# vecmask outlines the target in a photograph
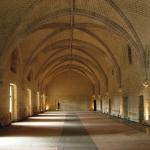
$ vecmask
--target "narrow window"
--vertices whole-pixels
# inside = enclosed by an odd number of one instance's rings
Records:
[[[112,75],[114,75],[114,70],[112,68]]]
[[[10,60],[10,69],[13,73],[17,73],[17,51],[15,50],[16,51],[12,52]]]
[[[37,112],[40,112],[40,94],[41,93],[37,92]]]
[[[132,53],[131,48],[132,47],[128,46],[128,58],[129,64],[132,64]]]
[[[27,77],[27,81],[28,79],[29,83],[32,79],[32,72],[30,71]]]
[[[30,116],[32,115],[32,97],[31,90],[29,89],[27,89],[27,115]]]
[[[16,121],[17,119],[17,86],[14,84],[10,83],[9,90],[10,88],[9,97],[9,107],[10,117],[11,121]]]

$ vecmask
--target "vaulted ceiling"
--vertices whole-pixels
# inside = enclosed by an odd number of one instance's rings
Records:
[[[81,74],[90,80],[92,84],[101,83],[105,84],[107,90],[108,78],[108,71],[110,68],[114,70],[117,76],[118,87],[121,87],[121,65],[122,63],[121,56],[125,55],[125,51],[128,47],[130,45],[137,55],[139,61],[143,66],[146,71],[146,50],[149,48],[150,32],[149,28],[150,24],[149,16],[150,18],[150,0],[92,0],[13,0],[0,0],[0,42],[1,40],[0,49],[1,56],[0,63],[3,64],[7,63],[7,59],[11,54],[13,50],[17,48],[20,53],[20,56],[22,60],[24,75],[27,76],[30,71],[34,69],[34,75],[37,80],[45,86],[49,84],[52,79],[66,70],[74,70]]]

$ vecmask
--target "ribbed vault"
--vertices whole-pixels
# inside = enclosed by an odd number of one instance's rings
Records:
[[[2,69],[7,65],[8,59],[13,51],[18,48],[22,56],[23,77],[25,81],[31,70],[34,72],[35,82],[43,88],[47,87],[53,79],[61,73],[70,69],[78,72],[90,81],[98,92],[99,93],[102,88],[106,92],[108,91],[109,83],[109,77],[110,69],[114,71],[116,76],[115,81],[120,89],[122,86],[122,74],[123,70],[121,68],[123,63],[121,58],[124,54],[128,47],[131,47],[137,58],[139,64],[143,66],[142,71],[144,72],[143,79],[147,79],[148,74],[147,70],[146,53],[144,46],[143,40],[138,37],[141,33],[140,29],[135,29],[131,21],[132,17],[130,14],[129,19],[124,13],[127,8],[122,8],[121,1],[109,0],[35,0],[37,1],[29,0],[25,2],[17,1],[13,3],[9,0],[4,1],[6,2],[0,2],[1,6],[5,7],[9,3],[13,11],[8,8],[1,10],[2,17],[3,15],[9,19],[3,22],[3,26],[10,26],[5,31],[3,27],[3,37],[0,36],[1,43],[1,63]],[[125,3],[132,3],[128,1]],[[140,37],[147,37],[144,35]]]

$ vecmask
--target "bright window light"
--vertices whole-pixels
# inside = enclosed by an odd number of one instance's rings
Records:
[[[40,110],[40,94],[41,93],[37,92],[37,106],[39,112]]]
[[[28,111],[29,115],[32,115],[32,104],[31,91],[30,89],[27,89],[28,95]]]
[[[17,86],[15,84],[11,83],[10,82],[9,89],[9,111],[11,114],[11,120],[16,120],[17,118]]]
[[[9,112],[12,112],[12,86],[10,86],[10,102],[9,106],[10,104],[9,108]]]

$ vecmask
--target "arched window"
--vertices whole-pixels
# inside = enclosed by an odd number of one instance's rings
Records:
[[[114,70],[112,68],[112,75],[114,75]]]
[[[29,81],[29,83],[32,79],[33,74],[31,70],[28,74],[27,79]]]
[[[132,51],[130,46],[128,46],[128,58],[129,64],[132,64]]]
[[[10,69],[13,73],[17,73],[17,69],[18,55],[17,50],[16,50],[12,52],[10,60]]]

